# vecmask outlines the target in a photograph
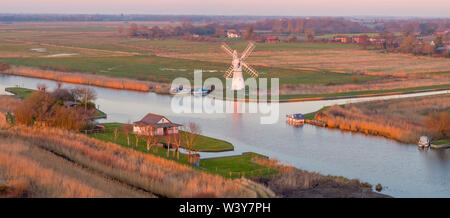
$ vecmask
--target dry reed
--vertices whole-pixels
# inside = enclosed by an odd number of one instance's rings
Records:
[[[20,154],[27,151],[27,147],[24,144],[9,140],[8,138],[2,138],[2,143],[0,143],[0,181],[2,181],[3,190],[0,191],[0,197],[71,197],[96,197],[101,196],[101,192],[88,186],[81,182],[63,175],[52,170],[44,168],[37,162],[28,159]]]
[[[166,197],[194,197],[202,194],[207,193],[216,197],[263,197],[274,196],[273,193],[267,192],[263,186],[255,183],[245,182],[245,180],[231,180],[218,176],[198,171],[190,167],[175,162],[151,155],[143,154],[134,150],[123,148],[115,144],[103,142],[89,137],[60,129],[42,128],[33,128],[21,126],[16,126],[2,132],[12,137],[23,139],[35,145],[58,154],[88,168],[125,183],[144,190]]]
[[[106,76],[94,75],[83,73],[72,73],[38,69],[27,67],[16,66],[12,66],[10,69],[3,72],[4,74],[38,78],[52,80],[56,81],[69,83],[90,85],[103,87],[117,89],[121,89],[146,92],[150,91],[150,86],[156,86],[157,84],[153,82],[149,82],[139,81],[128,79],[108,77]]]
[[[399,141],[409,143],[416,143],[420,135],[435,135],[431,130],[426,128],[423,121],[428,114],[435,113],[441,111],[448,111],[450,108],[450,94],[442,95],[399,99],[383,100],[369,102],[349,104],[342,106],[333,106],[328,110],[316,114],[315,119],[326,122],[329,127],[375,135],[379,135],[398,140]]]

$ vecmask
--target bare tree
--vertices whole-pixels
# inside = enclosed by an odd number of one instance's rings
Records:
[[[250,40],[254,38],[254,29],[253,25],[249,25],[246,30],[243,37],[248,40]]]
[[[174,140],[173,140],[176,147],[177,159],[178,161],[179,159],[179,150],[182,142],[180,141],[182,140],[180,136],[180,134],[176,134],[178,135],[174,135]]]
[[[135,147],[137,148],[139,144],[139,138],[137,134],[135,134]]]
[[[305,32],[305,37],[307,40],[312,42],[313,40],[314,42],[315,34],[315,33],[313,29],[307,29]]]
[[[195,150],[194,148],[197,142],[198,137],[201,133],[201,131],[200,126],[195,123],[191,122],[188,123],[188,124],[183,127],[183,132],[181,133],[185,147],[185,149],[188,151],[189,163],[193,164],[192,163],[192,159],[191,152],[194,152]]]
[[[149,151],[152,146],[153,148],[153,144],[155,144],[157,139],[154,134],[154,128],[151,126],[147,127],[146,127],[145,131],[147,146],[147,151]]]
[[[118,133],[118,128],[114,128],[114,141],[116,142],[117,141]]]
[[[40,91],[46,92],[47,88],[48,88],[46,84],[42,83],[38,83],[40,84],[37,84],[37,89]]]
[[[170,153],[170,149],[172,141],[171,140],[172,138],[170,134],[167,136],[167,142],[166,140],[167,146],[167,152],[166,156],[169,157]]]
[[[73,97],[75,100],[83,103],[85,107],[85,111],[87,110],[87,106],[88,102],[90,102],[95,101],[95,100],[97,97],[95,90],[91,89],[93,88],[85,87],[78,87],[76,88],[71,90],[71,93]]]
[[[130,146],[130,135],[129,135],[132,128],[133,127],[129,124],[124,124],[121,129],[122,133],[126,136],[127,140],[127,145]]]

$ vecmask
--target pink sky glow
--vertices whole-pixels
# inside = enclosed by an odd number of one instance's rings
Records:
[[[253,0],[79,0],[75,1],[61,0],[2,0],[0,4],[0,13],[81,13],[118,14],[122,13],[129,14],[184,14],[207,15],[269,15],[292,16],[343,16],[362,15],[385,16],[406,16],[449,17],[450,7],[450,0],[340,0],[277,0],[273,1]]]

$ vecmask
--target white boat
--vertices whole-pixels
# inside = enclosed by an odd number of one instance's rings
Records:
[[[171,90],[170,93],[174,95],[188,95],[192,92],[191,91],[190,89],[177,88],[175,88]]]
[[[194,95],[199,96],[204,96],[208,95],[211,91],[209,89],[199,88],[194,88],[191,93]]]
[[[430,147],[430,143],[431,145],[429,138],[426,136],[421,136],[418,143],[418,147],[421,148],[426,148]]]
[[[305,123],[304,115],[300,113],[296,114],[286,115],[286,120],[289,124],[294,125],[301,125]]]

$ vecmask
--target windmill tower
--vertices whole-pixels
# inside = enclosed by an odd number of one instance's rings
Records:
[[[246,63],[244,61],[251,53],[255,49],[255,44],[251,41],[240,57],[238,55],[237,51],[230,48],[227,44],[224,44],[220,47],[233,58],[231,66],[227,70],[224,75],[225,78],[232,78],[232,90],[241,90],[245,88],[243,76],[243,70],[251,76],[255,78],[258,77],[258,72]]]

